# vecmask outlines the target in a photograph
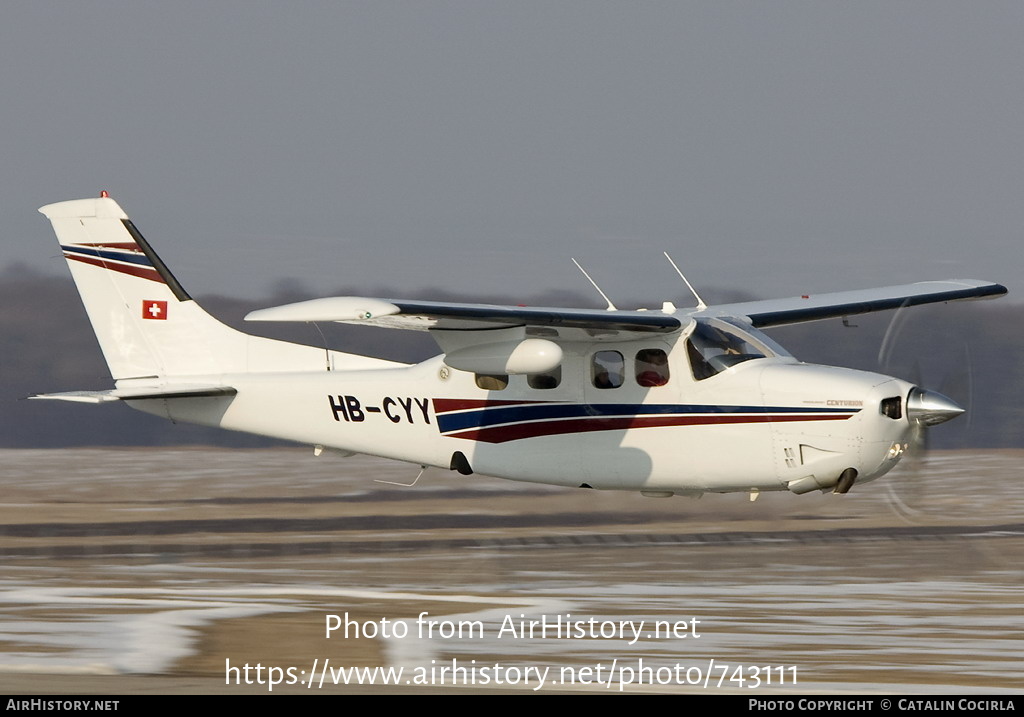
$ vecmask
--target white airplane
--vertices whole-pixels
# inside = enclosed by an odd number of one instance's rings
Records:
[[[444,354],[412,365],[248,335],[221,324],[192,300],[118,205],[104,192],[101,197],[50,204],[39,209],[52,223],[114,379],[115,389],[34,396],[40,398],[102,403],[115,401],[169,419],[271,436],[348,454],[363,453],[435,468],[559,486],[639,491],[651,497],[749,491],[752,501],[762,491],[848,491],[853,484],[881,477],[898,463],[916,426],[938,424],[963,412],[952,400],[897,378],[861,371],[802,363],[758,329],[928,303],[1001,296],[1007,292],[1000,284],[969,280],[932,281],[893,287],[706,307],[698,297],[698,308],[625,311],[523,307],[351,297],[324,298],[251,312],[250,321],[332,322],[429,331]]]

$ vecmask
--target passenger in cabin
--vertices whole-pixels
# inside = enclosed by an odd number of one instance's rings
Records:
[[[624,358],[620,352],[612,350],[605,350],[596,352],[592,359],[592,381],[595,388],[602,389],[614,389],[623,385],[623,379],[625,372]]]
[[[666,353],[660,349],[644,349],[636,354],[636,382],[642,387],[655,387],[665,385],[668,381],[669,373]]]

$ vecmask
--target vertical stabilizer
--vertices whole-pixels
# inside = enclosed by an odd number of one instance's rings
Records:
[[[67,201],[44,206],[39,210],[51,221],[106,360],[120,390],[135,385],[151,386],[187,382],[189,377],[204,376],[203,385],[218,375],[239,373],[296,372],[394,367],[402,364],[246,334],[232,329],[206,313],[186,292],[118,204],[104,193],[100,198]]]
[[[113,199],[104,197],[62,202],[41,207],[40,211],[51,221],[113,377],[117,380],[218,373],[240,368],[239,361],[244,365],[246,336],[220,323],[199,307],[184,290]]]

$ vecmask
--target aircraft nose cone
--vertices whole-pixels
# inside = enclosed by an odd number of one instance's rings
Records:
[[[949,398],[935,391],[927,391],[915,386],[910,392],[907,402],[907,415],[910,420],[926,426],[938,425],[954,418],[965,412],[965,410]]]

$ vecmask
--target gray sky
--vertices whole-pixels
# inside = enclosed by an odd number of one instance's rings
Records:
[[[686,292],[660,253],[667,248],[697,287],[738,287],[765,297],[963,276],[1001,281],[1022,298],[1024,241],[1024,4],[1017,2],[498,2],[4,2],[0,30],[2,265],[18,261],[63,272],[52,234],[36,207],[109,189],[191,292],[257,296],[281,279],[299,278],[326,292],[338,287],[394,285],[407,297],[430,285],[466,292],[534,293],[551,288],[589,289],[568,259],[577,256],[613,298],[685,301]]]

